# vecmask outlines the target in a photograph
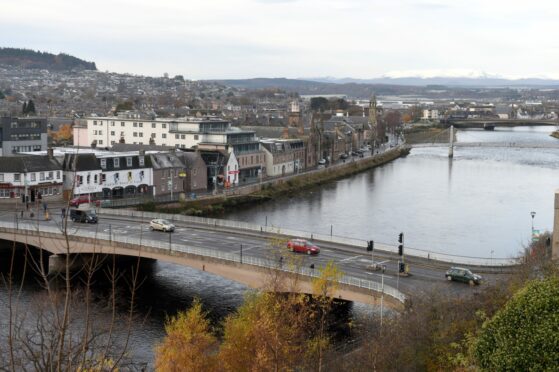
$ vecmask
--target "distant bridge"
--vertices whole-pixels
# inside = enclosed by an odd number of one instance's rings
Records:
[[[516,148],[551,149],[559,149],[559,139],[557,142],[541,143],[515,142],[453,142],[454,147],[465,147],[463,148],[472,147],[495,148]],[[445,143],[427,143],[411,144],[412,148],[442,147],[449,147],[449,143],[447,142]]]
[[[482,128],[490,126],[495,127],[505,127],[528,126],[554,126],[559,125],[559,122],[556,120],[547,120],[525,119],[476,119],[452,120],[453,119],[442,122],[448,126],[453,125],[456,129],[467,128]]]

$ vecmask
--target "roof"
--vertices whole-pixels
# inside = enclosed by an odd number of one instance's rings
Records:
[[[62,165],[64,170],[83,171],[91,171],[100,169],[96,156],[92,153],[88,153],[86,154],[66,154],[64,157],[63,163]]]
[[[168,151],[174,149],[174,147],[170,146],[151,145],[147,144],[146,145],[134,144],[120,143],[116,143],[111,147],[111,151],[118,152],[125,152],[145,150],[146,151]]]
[[[178,167],[181,168],[185,167],[183,163],[178,156],[173,153],[160,153],[156,154],[150,154],[153,169],[176,168]]]
[[[11,156],[9,157],[0,157],[0,172],[11,173],[22,173],[33,172],[50,171],[61,170],[62,168],[61,164],[54,158],[50,158],[47,156]]]

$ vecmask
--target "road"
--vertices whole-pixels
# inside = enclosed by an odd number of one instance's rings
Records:
[[[346,275],[380,282],[397,289],[409,296],[420,295],[434,290],[449,295],[463,295],[482,290],[484,285],[494,283],[505,278],[502,274],[484,274],[484,284],[478,287],[470,287],[466,284],[446,281],[443,274],[447,267],[422,263],[415,264],[410,261],[410,277],[400,277],[396,274],[399,256],[375,252],[374,261],[386,266],[386,272],[367,270],[371,263],[371,254],[363,247],[362,249],[331,244],[319,244],[321,250],[318,255],[309,256],[305,254],[289,252],[284,246],[285,241],[280,242],[280,247],[273,245],[274,239],[254,233],[211,229],[179,222],[175,222],[176,232],[170,233],[149,230],[149,220],[142,220],[138,218],[100,215],[98,224],[74,223],[68,219],[68,230],[70,234],[79,230],[84,231],[111,233],[115,235],[147,239],[180,244],[238,254],[240,261],[241,255],[278,260],[283,256],[283,263],[296,262],[303,266],[309,267],[312,263],[317,269],[332,260]],[[52,213],[50,221],[45,221],[41,212],[40,219],[30,219],[28,214],[22,219],[26,222],[32,222],[52,226],[61,226],[61,215],[58,211]],[[15,218],[14,212],[0,212],[0,220],[13,222]],[[22,220],[18,212],[18,221]]]

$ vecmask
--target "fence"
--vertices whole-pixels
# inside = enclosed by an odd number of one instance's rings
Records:
[[[179,252],[233,262],[240,262],[240,255],[235,253],[231,253],[215,250],[190,246],[183,244],[168,242],[141,239],[125,236],[111,234],[70,229],[68,233],[71,238],[73,236],[98,240],[104,240],[113,242],[153,248],[159,249],[162,253],[171,254],[174,252]],[[278,261],[253,257],[249,255],[243,254],[242,259],[242,264],[255,266],[264,268],[268,268],[301,275],[312,278],[320,276],[320,271],[313,269],[302,267],[287,267],[287,265],[280,266]],[[406,296],[395,288],[372,281],[364,279],[344,275],[338,282],[347,285],[370,290],[385,294],[403,303],[405,302]],[[45,233],[62,234],[62,230],[58,227],[48,226],[39,226],[28,223],[24,223],[0,222],[0,228],[5,228],[15,230],[17,232],[26,231],[30,233],[36,232]]]
[[[126,210],[101,209],[98,213],[117,216],[144,218],[149,219],[160,218],[187,223],[200,225],[212,228],[224,228],[240,231],[269,233],[288,237],[308,239],[365,249],[367,246],[367,241],[365,240],[346,237],[326,235],[271,226],[265,226],[237,221],[198,217],[173,214],[167,214]],[[425,259],[453,264],[483,266],[513,266],[519,263],[520,258],[493,258],[471,257],[455,255],[409,247],[406,247],[406,255]],[[396,246],[379,243],[375,243],[375,249],[377,250],[396,254],[398,251]]]

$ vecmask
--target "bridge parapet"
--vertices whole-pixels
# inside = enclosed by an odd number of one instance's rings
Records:
[[[239,254],[220,251],[216,250],[190,246],[180,243],[166,242],[128,237],[128,236],[116,236],[105,233],[70,229],[68,237],[71,242],[77,242],[87,240],[94,241],[96,245],[101,245],[101,242],[111,245],[126,246],[134,249],[134,252],[142,257],[147,250],[170,256],[180,253],[210,258],[242,265],[248,265],[263,268],[276,270],[309,278],[315,278],[320,276],[319,270],[302,267],[295,267],[285,264],[280,267],[279,263],[275,260],[265,259],[243,254],[241,263]],[[37,240],[29,241],[27,237],[43,237],[47,238],[55,236],[62,240],[64,236],[60,228],[49,226],[40,226],[39,230],[36,224],[0,222],[0,233],[5,233],[14,237],[19,236],[22,242],[28,242],[35,245]],[[338,282],[343,285],[363,290],[367,290],[385,294],[403,304],[406,300],[406,296],[395,288],[372,281],[355,277],[344,275]],[[98,251],[87,251],[80,247],[70,253],[109,253]],[[59,249],[51,253],[63,253]]]
[[[367,241],[365,240],[333,235],[319,234],[272,226],[265,226],[238,221],[198,217],[173,214],[168,214],[128,210],[100,209],[98,213],[117,216],[133,217],[143,219],[163,218],[188,224],[203,226],[207,228],[218,228],[257,233],[264,233],[293,238],[299,238],[342,245],[365,249],[367,246]],[[446,263],[460,265],[502,267],[516,266],[519,262],[520,258],[493,258],[473,257],[454,255],[428,250],[409,247],[406,247],[406,255]],[[398,253],[398,246],[375,242],[375,250],[396,254]]]

